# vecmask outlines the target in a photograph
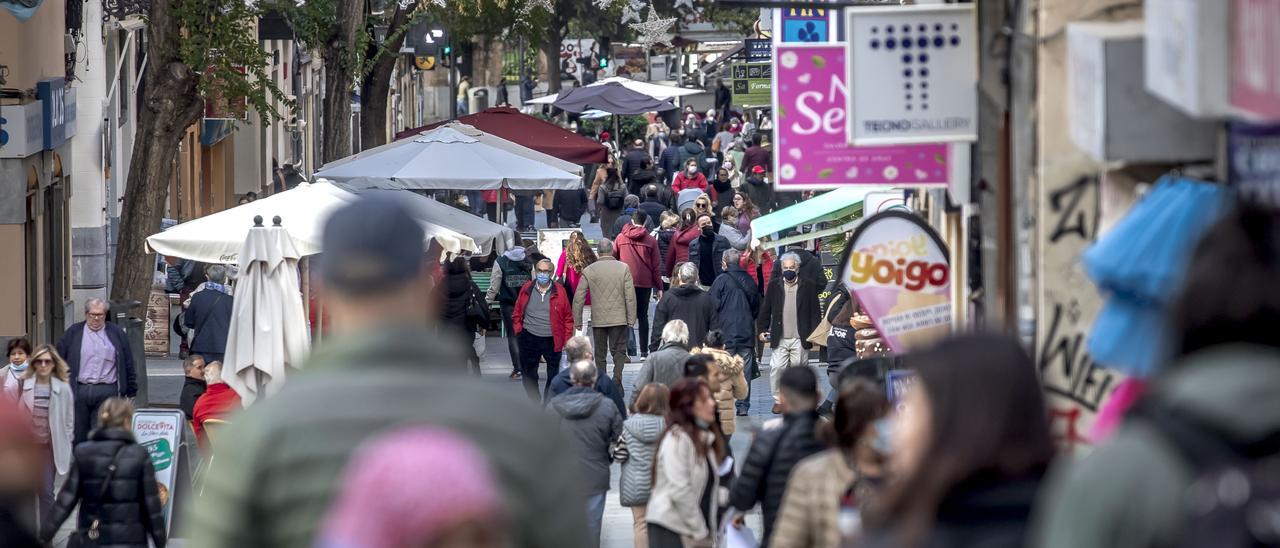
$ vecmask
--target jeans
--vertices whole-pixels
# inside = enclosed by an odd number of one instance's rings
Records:
[[[522,382],[530,399],[536,403],[541,401],[538,384],[539,380],[538,369],[540,357],[546,359],[547,377],[544,389],[544,394],[549,394],[550,383],[558,372],[561,353],[554,350],[554,337],[542,337],[533,335],[523,330],[519,336]]]
[[[517,194],[515,197],[515,214],[517,222],[515,226],[519,229],[535,227],[535,202],[534,197]]]
[[[639,332],[639,341],[643,341],[647,345],[650,339],[649,307],[653,289],[636,287],[635,289],[636,299],[636,309],[637,321]],[[642,351],[642,355],[647,356],[647,351]]]
[[[514,371],[521,371],[519,344],[513,328],[513,322],[514,304],[500,304],[500,308],[503,328]]]
[[[605,327],[593,326],[592,331],[594,342],[594,352],[598,374],[602,374],[606,369],[606,358],[611,353],[614,361],[613,378],[621,391],[623,387],[620,381],[623,370],[628,361],[626,345],[627,341],[627,335],[630,331],[630,326],[621,325]]]
[[[457,115],[460,116],[469,115],[469,105],[467,99],[457,99]]]
[[[772,350],[770,377],[770,387],[774,402],[779,404],[779,381],[784,369],[791,367],[808,366],[808,350],[803,348],[802,340],[797,338],[782,339],[778,342],[778,346]]]
[[[55,499],[56,466],[55,465],[53,449],[51,443],[41,446],[46,460],[43,467],[41,488],[38,494],[38,515],[39,523],[44,523],[52,511]]]
[[[751,385],[754,377],[755,357],[753,345],[737,347],[727,347],[726,349],[730,354],[738,356],[742,358],[744,363],[744,375],[746,379],[748,387],[748,393],[745,399],[737,400],[735,407],[739,410],[749,410],[751,401]]]
[[[598,493],[587,497],[587,514],[589,530],[589,541],[588,546],[594,548],[598,548],[600,544],[603,515],[607,493]]]
[[[96,417],[99,406],[109,398],[119,396],[119,384],[114,383],[110,384],[76,384],[74,399],[75,408],[74,417],[74,438],[76,444],[85,441],[90,431],[97,423]]]

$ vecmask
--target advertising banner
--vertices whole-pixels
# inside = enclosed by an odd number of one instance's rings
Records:
[[[827,42],[831,39],[830,24],[830,17],[834,10],[830,8],[789,7],[781,10],[781,42],[818,43]]]
[[[744,51],[749,62],[769,62],[772,57],[772,39],[767,39],[749,38],[744,40]]]
[[[746,107],[753,106],[769,106],[771,95],[773,67],[770,63],[748,63],[733,65],[731,69],[732,80],[731,89],[733,105]]]
[[[1280,120],[1280,65],[1276,61],[1280,53],[1280,3],[1273,0],[1233,0],[1231,14],[1232,58],[1230,100],[1233,106],[1271,120]]]
[[[947,248],[935,231],[916,215],[898,210],[890,210],[873,215],[862,222],[850,238],[841,267],[840,281],[856,297],[862,308],[870,317],[892,351],[898,354],[925,345],[951,332],[950,271]]]
[[[855,145],[876,145],[952,141],[975,141],[977,137],[977,34],[974,4],[882,7],[848,10],[846,27],[848,54],[849,102],[848,138]]]
[[[133,417],[133,430],[137,443],[148,450],[155,472],[155,477],[164,509],[167,529],[172,522],[178,465],[181,455],[184,418],[182,411],[155,409],[139,409]]]
[[[783,44],[776,44],[774,78],[775,132],[777,140],[774,144],[775,186],[778,190],[825,189],[851,185],[946,186],[950,179],[966,179],[967,155],[956,163],[951,147],[944,143],[864,147],[850,146],[845,139],[848,89],[845,82],[845,46],[837,44]]]
[[[1280,125],[1259,125],[1236,121],[1228,124],[1228,180],[1243,199],[1274,207],[1280,207]]]

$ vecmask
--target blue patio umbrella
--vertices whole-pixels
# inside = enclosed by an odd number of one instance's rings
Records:
[[[1096,319],[1088,340],[1088,350],[1095,361],[1131,375],[1146,376],[1166,361],[1172,349],[1171,334],[1166,324],[1169,306],[1179,290],[1188,267],[1194,259],[1192,252],[1203,234],[1218,219],[1229,203],[1230,189],[1221,185],[1166,175],[1109,231],[1084,253],[1083,262],[1087,275],[1106,296],[1106,303]]]

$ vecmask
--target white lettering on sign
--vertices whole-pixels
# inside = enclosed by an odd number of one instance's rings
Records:
[[[796,98],[796,106],[798,113],[804,120],[792,124],[792,129],[797,133],[803,135],[812,135],[821,130],[823,133],[836,135],[844,133],[845,129],[846,111],[844,98],[848,92],[846,85],[840,78],[832,77],[828,92],[825,96],[819,91],[812,91],[799,94]],[[833,105],[821,114],[814,107],[820,104]]]

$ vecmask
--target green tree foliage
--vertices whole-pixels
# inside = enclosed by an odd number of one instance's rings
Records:
[[[284,116],[275,109],[275,101],[284,102],[290,109],[294,106],[286,101],[286,96],[272,80],[268,72],[271,66],[271,57],[264,49],[257,36],[256,25],[263,12],[261,8],[239,0],[176,0],[170,17],[183,38],[177,41],[178,59],[198,76],[197,86],[200,96],[207,100],[220,100],[232,105],[246,103],[256,111],[264,123],[280,120]],[[233,113],[242,114],[239,109],[232,107]]]

